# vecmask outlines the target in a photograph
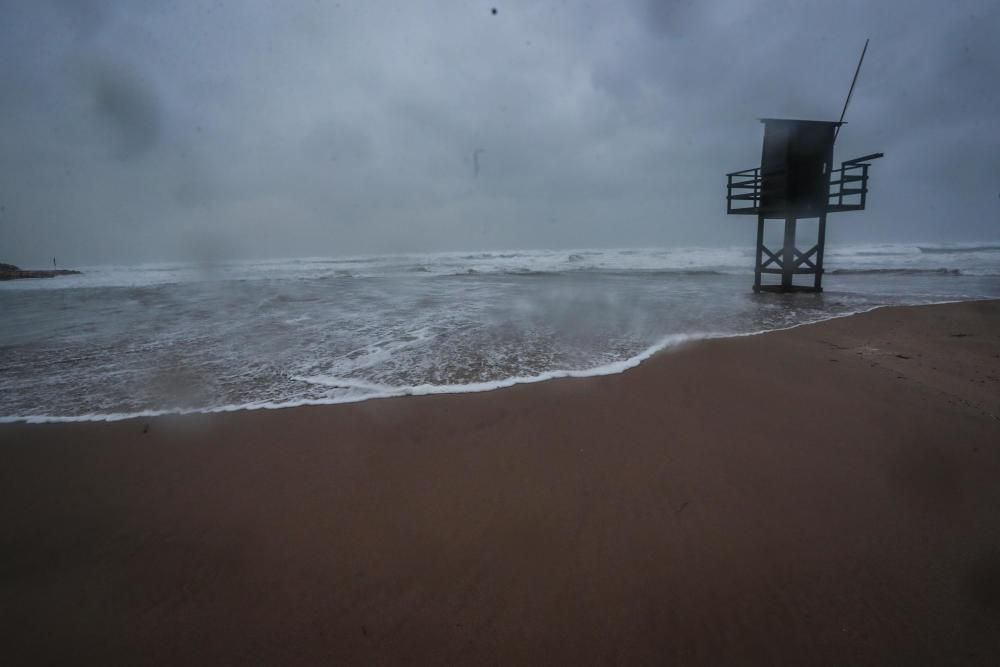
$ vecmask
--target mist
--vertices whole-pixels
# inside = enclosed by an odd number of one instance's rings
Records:
[[[984,1],[940,3],[701,2],[304,2],[176,3],[52,0],[4,4],[0,46],[0,260],[28,266],[48,264],[54,255],[64,265],[511,248],[558,248],[752,244],[753,230],[745,217],[726,218],[724,173],[758,164],[763,116],[836,120],[862,44],[871,43],[837,146],[837,160],[882,150],[887,156],[874,165],[867,212],[837,216],[828,229],[830,244],[869,241],[974,241],[1000,238],[1000,141],[998,88],[1000,5]]]

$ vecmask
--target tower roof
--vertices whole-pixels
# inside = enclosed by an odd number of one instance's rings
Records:
[[[837,126],[845,124],[847,122],[832,121],[812,120],[777,118],[768,118],[759,118],[760,121],[766,123],[814,124]]]

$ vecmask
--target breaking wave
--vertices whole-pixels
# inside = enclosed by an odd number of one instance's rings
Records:
[[[989,252],[1000,251],[1000,244],[987,244],[983,245],[944,246],[916,246],[921,253],[934,254],[968,253],[975,252]]]
[[[957,269],[941,268],[933,269],[911,268],[869,268],[865,269],[836,269],[826,272],[835,275],[925,275],[958,276],[962,274],[961,270]]]

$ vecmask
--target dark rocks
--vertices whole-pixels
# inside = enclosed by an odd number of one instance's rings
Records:
[[[80,271],[70,270],[29,270],[21,269],[15,265],[0,263],[0,281],[7,280],[30,278],[50,278],[63,275],[71,275],[80,274]]]

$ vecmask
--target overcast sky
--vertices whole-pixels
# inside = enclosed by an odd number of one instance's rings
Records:
[[[433,250],[753,244],[752,218],[725,215],[725,173],[759,163],[763,116],[837,120],[865,37],[872,40],[837,148],[837,160],[884,150],[886,158],[874,163],[868,211],[831,217],[830,242],[1000,239],[1000,4],[993,0],[913,1],[805,1],[543,0],[325,1],[0,0],[0,261],[41,266],[57,255],[62,265],[186,258],[269,257]]]

